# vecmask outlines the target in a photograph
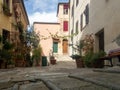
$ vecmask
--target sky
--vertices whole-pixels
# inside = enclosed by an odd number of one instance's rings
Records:
[[[56,18],[57,11],[57,7],[58,3],[64,2],[68,2],[70,0],[24,0],[25,8],[26,8],[26,12],[27,12],[30,24],[31,26],[33,23],[34,22],[57,22],[57,16]]]

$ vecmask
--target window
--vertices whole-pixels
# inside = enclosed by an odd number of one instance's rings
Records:
[[[57,53],[58,51],[58,42],[53,42],[53,53]]]
[[[89,6],[88,3],[84,12],[85,16],[85,21],[87,25],[89,22]]]
[[[9,0],[3,0],[5,5],[7,5],[9,8]]]
[[[83,24],[83,14],[81,14],[80,19],[81,23],[80,24],[81,30],[82,32]]]
[[[10,41],[10,32],[7,30],[3,29],[2,32],[2,36],[3,40],[2,38],[3,44],[7,41]]]
[[[72,7],[72,11],[71,15],[73,18],[74,12],[74,4]]]
[[[63,31],[68,31],[68,21],[64,21],[63,24]]]
[[[73,28],[71,31],[71,37],[72,35],[71,40],[72,42],[73,40]]]
[[[82,30],[89,22],[89,5],[87,4],[85,9],[83,13],[81,14],[80,18],[81,24],[80,22],[81,28],[81,32]]]
[[[79,0],[76,0],[76,6],[78,6],[79,2]]]
[[[78,34],[78,20],[76,23],[76,34]]]
[[[63,13],[63,14],[67,15],[68,13],[68,6],[69,8],[68,4],[64,4],[63,8],[64,6]]]

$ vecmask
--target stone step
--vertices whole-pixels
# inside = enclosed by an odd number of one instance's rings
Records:
[[[73,74],[69,75],[69,77],[77,79],[88,82],[101,86],[108,88],[110,89],[108,90],[120,90],[120,75],[117,73],[118,74],[114,73],[105,73],[101,72],[103,73],[99,72],[95,72],[91,73],[87,73],[83,75],[77,74]]]
[[[55,56],[58,61],[71,61],[73,59],[68,55],[57,55]]]

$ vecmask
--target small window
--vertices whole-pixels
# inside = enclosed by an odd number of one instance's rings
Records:
[[[63,8],[64,6],[63,13],[63,14],[67,15],[68,13],[68,6],[69,8],[68,4],[64,4]]]
[[[83,14],[81,14],[80,19],[81,23],[80,24],[81,30],[82,32],[83,24]]]
[[[78,20],[76,23],[76,34],[78,34]]]
[[[63,31],[68,31],[68,21],[64,21],[63,24]]]
[[[84,12],[85,16],[85,21],[87,25],[89,22],[89,6],[88,3]]]
[[[79,0],[76,0],[76,6],[78,6],[79,2]]]
[[[73,4],[72,9],[71,17],[73,17],[74,13],[74,6]]]

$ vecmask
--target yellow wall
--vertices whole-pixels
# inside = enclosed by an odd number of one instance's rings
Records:
[[[16,30],[14,29],[16,29],[14,25],[17,25],[17,22],[15,16],[14,8],[13,8],[15,4],[15,3],[12,3],[12,0],[10,0],[10,5],[9,3],[10,7],[9,5],[10,9],[11,14],[12,12],[12,16],[6,16],[3,12],[2,6],[3,2],[3,0],[0,0],[0,32],[2,32],[2,29],[5,29],[12,32],[16,32]],[[18,0],[20,1],[20,3],[16,3],[18,9],[18,12],[21,13],[21,20],[24,26],[24,30],[27,30],[27,26],[29,23],[27,16],[23,7],[23,5],[21,1],[22,0]]]
[[[3,29],[9,30],[10,32],[11,28],[11,17],[4,15],[2,7],[3,1],[4,0],[0,0],[0,31]],[[11,4],[10,3],[11,6],[10,7],[13,5]],[[12,2],[12,0],[9,1]]]

